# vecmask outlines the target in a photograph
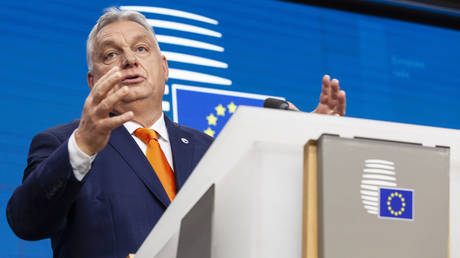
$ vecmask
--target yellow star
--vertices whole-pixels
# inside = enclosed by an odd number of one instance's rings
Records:
[[[234,113],[237,107],[233,102],[232,102],[228,105],[227,106],[229,113]]]
[[[215,106],[215,109],[217,113],[218,116],[225,116],[226,107],[225,109],[222,105],[223,104],[219,104],[216,108]]]
[[[208,120],[208,125],[213,125],[215,126],[218,119],[212,112],[210,115],[205,118]]]
[[[215,131],[213,130],[209,127],[203,132],[205,133],[212,137],[214,137]]]

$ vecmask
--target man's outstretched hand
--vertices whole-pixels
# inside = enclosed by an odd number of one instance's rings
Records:
[[[346,107],[346,98],[345,91],[340,90],[339,82],[336,78],[331,81],[329,75],[324,75],[322,82],[322,90],[320,96],[320,100],[318,105],[312,113],[332,115],[343,116],[345,115]]]

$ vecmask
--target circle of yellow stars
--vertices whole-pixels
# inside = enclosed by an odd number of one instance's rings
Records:
[[[393,192],[395,193],[391,193],[391,194],[388,198],[387,203],[388,209],[392,215],[396,216],[400,216],[405,210],[406,203],[405,202],[405,198],[402,197],[402,194],[401,194],[397,192]],[[391,202],[393,198],[399,198],[401,202],[401,207],[399,211],[397,211],[393,210],[391,206]]]
[[[237,104],[236,106],[232,100],[225,108],[222,104],[220,104],[214,108],[216,112],[215,111],[215,116],[214,113],[210,113],[206,118],[208,122],[208,128],[203,132],[205,133],[212,137],[214,137],[214,136],[216,132],[210,127],[213,126],[217,126],[217,123],[219,116],[225,117],[226,113],[228,110],[228,114],[232,114],[236,111],[237,107]]]

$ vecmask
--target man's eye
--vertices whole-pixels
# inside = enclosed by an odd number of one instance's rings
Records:
[[[114,52],[109,52],[109,53],[105,55],[105,60],[110,60],[116,57],[116,53]]]
[[[145,47],[138,47],[137,50],[139,52],[143,52],[147,51]]]

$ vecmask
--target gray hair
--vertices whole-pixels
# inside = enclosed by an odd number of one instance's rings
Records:
[[[89,71],[92,71],[93,67],[92,56],[93,56],[95,40],[96,36],[101,29],[110,24],[119,21],[130,21],[135,22],[139,24],[143,27],[151,34],[157,48],[159,49],[158,43],[153,29],[148,23],[144,15],[138,12],[129,10],[121,10],[115,7],[111,7],[104,10],[105,13],[99,18],[97,22],[92,29],[88,37],[86,47],[86,53],[87,63]]]

